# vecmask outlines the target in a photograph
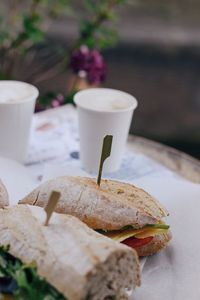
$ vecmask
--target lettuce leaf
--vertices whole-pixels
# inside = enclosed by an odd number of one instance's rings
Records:
[[[148,228],[148,227],[152,228],[168,230],[170,227],[170,226],[163,223],[158,223],[154,224],[147,224],[144,226],[140,228],[136,227],[132,225],[127,225],[121,228],[122,229],[114,230],[110,230],[112,231],[106,230],[95,230],[99,233],[102,234],[106,234],[108,232],[122,232],[128,230],[134,230]]]
[[[20,300],[55,300],[66,300],[62,294],[61,294],[44,279],[38,276],[37,271],[36,265],[34,263],[30,264],[24,264],[18,259],[14,257],[8,253],[9,247],[0,247],[0,290],[2,294],[5,293],[12,294],[14,300]],[[8,290],[7,291],[5,285],[6,281]],[[4,285],[1,286],[2,281]]]
[[[121,231],[131,229],[135,230],[140,229],[141,229],[149,227],[160,229],[164,229],[168,230],[170,227],[169,225],[162,223],[158,223],[154,224],[147,224],[144,226],[140,228],[136,227],[135,227],[131,225],[124,226],[124,227],[119,230]]]

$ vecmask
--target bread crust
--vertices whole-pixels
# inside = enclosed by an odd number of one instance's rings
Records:
[[[161,234],[154,236],[154,237],[151,242],[146,245],[143,246],[137,249],[136,250],[138,254],[140,257],[152,255],[158,252],[166,247],[168,243],[171,239],[172,237],[172,235],[169,229],[166,233]]]
[[[54,213],[48,226],[44,226],[45,214],[44,210],[38,207],[22,205],[0,209],[0,245],[3,246],[9,245],[9,253],[26,263],[36,262],[38,274],[45,279],[69,300],[83,300],[88,297],[91,300],[102,300],[121,293],[126,289],[140,284],[140,268],[137,255],[135,251],[123,245],[117,243],[99,234],[92,230],[75,217],[67,215],[63,215]]]
[[[29,204],[44,207],[46,204],[52,190],[57,190],[62,194],[58,205],[56,211],[60,213],[70,214],[76,216],[90,227],[94,229],[111,230],[117,230],[129,225],[136,226],[140,228],[147,224],[153,224],[158,222],[163,217],[168,215],[168,212],[151,196],[143,190],[132,185],[111,180],[102,180],[100,188],[96,183],[94,179],[83,177],[68,177],[67,176],[51,180],[43,184],[36,189],[19,202],[22,204]]]
[[[7,190],[5,186],[1,180],[0,181],[0,208],[4,208],[2,207],[7,206],[9,205],[9,198]]]

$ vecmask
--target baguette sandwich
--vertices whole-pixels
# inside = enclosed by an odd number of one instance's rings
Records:
[[[102,234],[136,249],[139,256],[145,256],[153,254],[165,247],[171,238],[171,234],[169,230],[169,226],[164,223],[163,218],[167,216],[168,212],[151,196],[143,190],[129,184],[111,180],[102,180],[100,188],[97,184],[95,180],[87,177],[61,177],[49,181],[41,185],[19,202],[22,203],[44,207],[47,203],[49,197],[52,190],[57,190],[62,194],[58,205],[56,209],[58,213],[70,214],[77,217],[89,226]]]
[[[7,190],[5,186],[1,180],[0,181],[0,208],[4,207],[5,206],[9,205],[9,199]]]
[[[125,299],[125,289],[130,289],[140,284],[140,271],[137,253],[128,247],[115,242],[90,229],[89,227],[73,216],[53,213],[48,226],[44,226],[45,214],[44,210],[39,207],[24,205],[11,206],[0,210],[0,299],[35,300],[92,300]],[[11,295],[7,298],[6,293]]]

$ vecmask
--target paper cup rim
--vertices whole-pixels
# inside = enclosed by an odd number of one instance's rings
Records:
[[[79,107],[83,109],[88,111],[92,111],[98,113],[116,113],[114,114],[131,111],[136,109],[138,105],[138,102],[136,98],[132,95],[128,93],[117,89],[107,88],[87,88],[89,89],[85,89],[78,92],[74,95],[74,103]],[[81,101],[79,97],[83,94],[91,92],[96,92],[107,91],[112,92],[117,92],[126,96],[127,98],[127,96],[132,100],[132,104],[131,104],[126,108],[119,109],[115,110],[98,110],[93,108],[87,107],[86,107],[80,103]]]
[[[31,94],[26,97],[24,97],[21,99],[17,100],[13,102],[0,102],[0,105],[10,105],[22,103],[28,102],[38,98],[39,94],[39,92],[38,88],[31,84],[23,81],[13,80],[0,80],[0,85],[1,87],[1,83],[13,84],[20,84],[28,86],[31,88]]]

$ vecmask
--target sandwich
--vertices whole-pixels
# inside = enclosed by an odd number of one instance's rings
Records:
[[[100,186],[97,185],[95,179],[84,177],[72,177],[66,176],[45,182],[20,201],[19,203],[39,206],[44,207],[46,204],[52,190],[57,190],[62,194],[56,209],[57,213],[70,214],[78,218],[85,223],[91,228],[108,237],[114,240],[125,244],[135,249],[139,256],[145,256],[153,254],[164,248],[172,237],[168,226],[164,223],[163,218],[169,215],[167,210],[154,198],[143,190],[129,184],[111,180],[102,180]]]
[[[92,230],[78,219],[70,215],[65,215],[54,213],[49,222],[48,226],[44,226],[45,212],[42,208],[26,205],[18,205],[1,209],[0,211],[0,299],[35,300],[105,300],[112,299],[118,300],[125,299],[126,295],[125,289],[129,290],[140,284],[140,271],[137,253],[128,247],[115,242],[108,238],[103,236]]]
[[[7,190],[5,186],[1,180],[0,181],[0,208],[4,207],[5,206],[9,205],[9,198]]]

